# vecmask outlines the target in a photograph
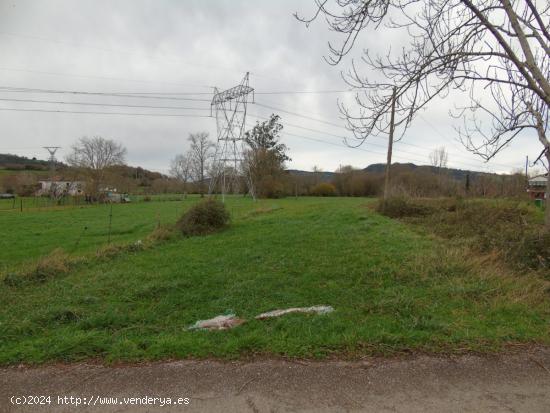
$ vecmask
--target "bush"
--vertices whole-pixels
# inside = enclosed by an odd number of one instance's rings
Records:
[[[229,224],[230,216],[224,204],[217,200],[211,198],[203,201],[191,207],[177,222],[177,226],[185,236],[204,235],[213,233],[223,229]]]
[[[496,201],[451,199],[410,199],[397,197],[388,199],[385,204],[381,200],[376,208],[380,213],[393,218],[401,218],[405,221],[421,226],[438,236],[457,241],[482,254],[491,254],[496,253],[499,258],[511,264],[518,269],[547,270],[550,266],[550,234],[544,232],[541,220],[533,206],[508,200]]]
[[[265,176],[260,179],[256,184],[256,195],[260,198],[269,198],[274,199],[281,198],[285,196],[285,191],[283,182],[271,176]]]
[[[322,197],[331,196],[335,196],[336,194],[336,189],[334,185],[329,183],[323,182],[322,182],[313,187],[311,191],[311,195],[316,196],[324,196]]]
[[[414,202],[404,197],[391,197],[385,200],[380,199],[376,207],[377,212],[392,218],[412,217],[419,216],[426,216],[433,212],[433,209],[426,205],[422,205]]]

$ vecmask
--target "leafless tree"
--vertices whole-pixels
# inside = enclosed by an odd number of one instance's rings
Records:
[[[316,13],[310,18],[297,17],[308,24],[322,15],[331,29],[343,35],[343,40],[339,45],[329,44],[328,63],[336,65],[353,49],[361,34],[371,29],[400,31],[408,41],[406,46],[392,49],[390,44],[387,54],[374,56],[365,49],[361,61],[370,70],[369,77],[364,75],[356,61],[352,61],[351,68],[343,76],[347,83],[357,89],[355,110],[339,102],[340,109],[360,145],[369,135],[388,132],[392,87],[397,87],[396,126],[400,127],[402,133],[412,122],[416,114],[436,98],[446,97],[450,93],[465,93],[468,103],[456,108],[452,115],[461,119],[461,126],[457,128],[461,140],[468,149],[488,161],[520,134],[536,136],[543,146],[546,158],[550,163],[550,143],[548,135],[550,96],[550,4],[547,0],[316,0]],[[546,225],[550,231],[550,195],[547,200]],[[550,193],[550,179],[546,190]]]
[[[189,135],[190,146],[190,150],[189,154],[191,162],[192,174],[195,181],[197,181],[200,194],[203,198],[205,191],[205,179],[206,175],[205,173],[209,168],[209,164],[213,155],[213,150],[215,146],[213,142],[209,140],[209,134],[205,132],[200,132]]]
[[[175,158],[171,160],[170,174],[175,178],[182,183],[184,187],[184,191],[187,192],[187,183],[191,180],[193,171],[192,165],[192,160],[189,154],[181,154],[175,156]]]
[[[89,175],[91,188],[87,188],[87,192],[97,194],[104,180],[106,169],[116,165],[120,165],[125,163],[126,148],[113,140],[98,136],[92,137],[81,137],[71,148],[71,153],[67,156],[66,161],[70,166],[81,169]]]
[[[431,152],[429,156],[430,162],[431,165],[438,169],[439,173],[440,172],[442,168],[446,168],[448,163],[448,154],[445,148],[445,147],[442,146],[435,149]]]

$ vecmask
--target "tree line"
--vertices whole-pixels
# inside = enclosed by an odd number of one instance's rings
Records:
[[[215,144],[205,131],[189,134],[187,151],[177,155],[171,160],[169,176],[126,165],[126,148],[116,141],[96,136],[79,138],[73,145],[61,170],[64,180],[84,181],[86,195],[94,200],[100,200],[103,193],[109,189],[124,193],[196,193],[202,196],[208,193],[211,179],[215,173]],[[235,193],[248,194],[247,182],[252,182],[257,196],[263,198],[276,198],[290,196],[380,196],[384,185],[383,170],[368,171],[348,166],[341,166],[333,173],[326,173],[314,166],[313,172],[288,171],[285,164],[290,160],[288,147],[280,142],[280,133],[283,127],[279,115],[272,115],[269,119],[256,125],[244,134],[246,149],[240,166],[242,179],[238,187],[232,188]],[[394,164],[391,176],[391,195],[418,197],[462,196],[491,197],[525,197],[526,176],[519,172],[508,175],[466,173],[458,179],[447,168],[449,156],[444,147],[437,147],[429,154],[430,166],[421,166],[414,169],[406,165]],[[37,174],[20,174],[4,177],[3,189],[21,195],[33,195],[36,191]],[[220,188],[212,188],[215,193]]]

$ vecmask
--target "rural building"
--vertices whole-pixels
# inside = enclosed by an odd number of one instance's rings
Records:
[[[84,182],[80,181],[58,181],[42,180],[38,182],[40,187],[35,194],[39,196],[49,194],[53,191],[72,196],[83,195]]]
[[[530,178],[528,184],[528,188],[527,190],[531,199],[545,199],[549,195],[546,192],[547,182],[549,178],[548,174]]]

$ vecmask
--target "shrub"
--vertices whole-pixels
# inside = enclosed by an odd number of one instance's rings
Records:
[[[269,175],[263,177],[256,182],[256,187],[255,189],[259,198],[268,198],[275,199],[284,197],[285,195],[284,185],[282,181]]]
[[[177,226],[185,236],[204,235],[216,232],[223,229],[228,225],[230,218],[229,214],[224,204],[217,200],[211,198],[203,201],[191,207],[177,222]]]
[[[399,197],[391,197],[385,200],[380,199],[376,207],[377,212],[392,218],[412,217],[429,215],[434,210],[426,205],[422,205],[414,202],[404,197]]]
[[[334,185],[326,182],[322,182],[313,187],[311,191],[311,195],[316,196],[324,196],[322,197],[331,196],[335,196],[336,194],[336,189]]]
[[[506,200],[498,201],[451,199],[410,199],[397,197],[388,199],[385,204],[381,200],[376,209],[383,214],[393,218],[402,218],[404,221],[419,225],[438,236],[455,240],[477,252],[484,254],[496,254],[500,260],[505,261],[520,270],[529,269],[547,270],[550,266],[550,234],[544,232],[540,221],[533,207],[525,204]]]

